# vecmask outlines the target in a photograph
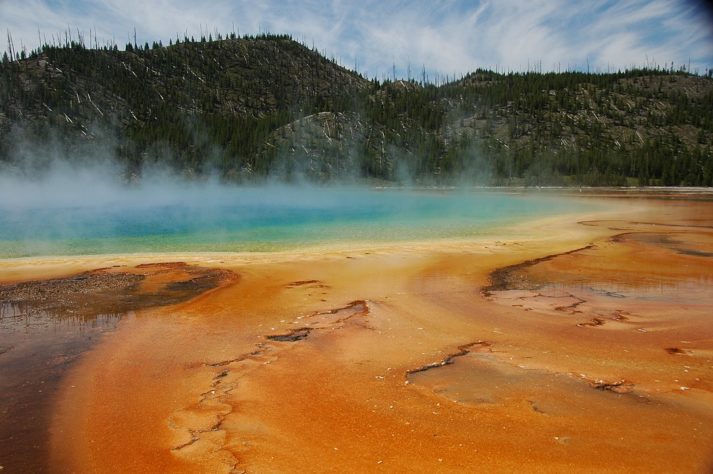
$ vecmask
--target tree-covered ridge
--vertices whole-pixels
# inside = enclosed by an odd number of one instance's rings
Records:
[[[137,48],[127,44],[127,51],[106,48],[102,50],[87,49],[78,43],[61,47],[45,47],[25,61],[4,63],[0,70],[2,79],[2,104],[0,126],[21,123],[38,140],[49,134],[49,130],[60,130],[69,143],[80,135],[90,137],[97,125],[105,134],[109,130],[121,138],[117,151],[120,158],[137,169],[145,159],[167,160],[174,166],[200,171],[207,165],[228,168],[234,163],[253,165],[256,150],[271,130],[288,122],[303,111],[337,108],[367,83],[363,79],[284,36],[263,36],[207,42],[185,42],[166,47],[160,46]]]
[[[8,166],[27,161],[26,143],[35,148],[46,145],[67,155],[79,155],[100,143],[123,165],[128,175],[139,174],[148,163],[162,163],[188,174],[217,173],[229,180],[255,180],[271,174],[288,178],[298,173],[317,180],[352,177],[398,180],[408,177],[422,182],[476,182],[482,184],[713,185],[713,80],[679,71],[652,69],[599,74],[577,72],[500,74],[483,69],[441,86],[413,81],[370,81],[285,36],[267,35],[237,38],[233,34],[227,38],[178,39],[168,45],[127,45],[125,52],[112,47],[90,49],[77,42],[35,51],[26,58],[0,64],[0,159]]]

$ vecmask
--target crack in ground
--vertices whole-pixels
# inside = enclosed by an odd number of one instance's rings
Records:
[[[454,363],[454,359],[464,356],[470,353],[472,347],[479,346],[483,348],[487,348],[489,352],[492,352],[490,342],[480,340],[463,345],[458,346],[458,351],[449,355],[440,361],[424,365],[415,369],[406,370],[406,377],[413,374],[427,371],[433,369],[443,367]]]
[[[544,370],[544,372],[553,375],[564,374],[576,380],[582,380],[588,384],[588,386],[596,390],[615,393],[621,395],[631,395],[642,401],[648,402],[652,401],[649,397],[635,390],[635,383],[622,379],[614,381],[610,381],[599,379],[590,379],[581,374],[577,378],[572,372],[559,372],[548,370]],[[481,340],[458,346],[458,351],[450,354],[440,361],[434,362],[405,372],[406,383],[409,383],[409,376],[418,373],[420,373],[454,364],[457,358],[465,356],[474,351],[472,347],[479,346],[483,349],[487,349],[488,352],[493,354],[492,343],[486,341]],[[533,410],[539,413],[546,413],[532,400],[527,400]],[[498,358],[500,362],[518,367],[523,370],[529,370],[516,364]],[[667,351],[673,354],[678,354],[676,348]]]
[[[213,376],[209,390],[200,394],[198,401],[194,407],[200,407],[211,401],[215,401],[227,407],[223,410],[215,412],[216,420],[209,428],[199,429],[179,426],[173,419],[169,419],[169,426],[175,430],[185,429],[190,436],[190,440],[172,448],[174,452],[182,450],[200,441],[203,434],[222,430],[223,424],[229,415],[234,412],[235,408],[232,404],[225,402],[224,398],[237,388],[237,382],[222,384],[231,373],[231,369],[226,367],[232,364],[251,360],[258,361],[271,351],[285,346],[266,343],[258,343],[255,350],[230,359],[203,364],[203,366],[223,369]],[[337,315],[342,312],[353,310],[350,314],[335,320],[326,320],[327,325],[323,327],[303,327],[292,330],[284,334],[266,335],[266,339],[277,342],[296,342],[306,339],[313,331],[337,327],[355,316],[367,316],[370,312],[367,300],[355,300],[342,307],[313,312],[308,317],[313,318],[321,316]],[[238,471],[241,463],[230,451],[229,453],[236,461],[230,472],[244,472],[244,470]],[[296,282],[294,284],[307,285],[316,283],[316,280]],[[477,343],[462,346],[462,350]]]
[[[605,322],[603,319],[595,317],[596,318],[592,318],[589,322],[585,322],[579,323],[576,325],[579,327],[594,327],[601,326],[605,324]]]
[[[281,342],[295,342],[307,338],[314,329],[315,328],[303,327],[301,328],[295,329],[285,334],[269,335],[264,337],[270,340]]]
[[[369,307],[366,300],[355,300],[345,306],[328,310],[314,312],[309,317],[330,315],[334,315],[347,310],[354,310],[354,312],[342,318],[330,322],[328,327],[333,327],[343,323],[356,316],[368,316],[369,312]],[[326,329],[323,327],[300,327],[283,334],[267,335],[266,338],[273,341],[284,342],[296,342],[305,339],[315,330]]]
[[[264,344],[259,343],[255,345],[259,348],[247,354],[243,354],[235,358],[206,364],[205,365],[212,367],[220,367],[229,365],[233,363],[240,362],[256,357],[260,355],[264,352]]]
[[[331,309],[322,311],[313,312],[313,316],[319,315],[336,314],[342,311],[350,309],[358,308],[358,312],[362,313],[369,314],[369,309],[367,300],[354,300],[345,306],[338,308]],[[354,315],[351,315],[344,319],[349,318]]]
[[[196,443],[201,439],[200,434],[219,431],[221,430],[222,425],[227,417],[233,410],[231,409],[228,413],[224,414],[218,414],[218,419],[216,423],[210,427],[206,429],[188,429],[188,431],[191,436],[191,440],[187,442],[173,448],[172,447],[172,451],[179,451]]]
[[[311,288],[330,288],[330,286],[325,284],[319,280],[301,280],[299,281],[292,282],[285,285],[285,288],[290,289],[307,286]]]
[[[192,445],[200,439],[199,437],[195,436],[193,431],[192,430],[188,430],[192,437],[191,440],[187,442],[173,448],[172,447],[172,451],[178,451]]]
[[[577,307],[587,302],[588,301],[575,295],[571,293],[567,293],[567,297],[571,297],[573,299],[577,301],[569,305],[558,306],[553,309],[556,311],[567,312],[571,314],[581,313],[581,311],[577,310]]]
[[[540,263],[549,261],[561,256],[571,255],[579,252],[596,248],[594,244],[589,245],[569,251],[550,255],[543,257],[527,260],[517,264],[511,265],[497,269],[490,274],[490,285],[482,288],[481,293],[487,297],[493,296],[492,293],[496,291],[501,291],[517,289],[530,289],[526,287],[524,288],[514,285],[516,272],[522,270]],[[542,285],[533,287],[536,289]],[[524,280],[518,283],[524,283]]]
[[[634,384],[623,379],[615,382],[609,382],[602,380],[587,380],[590,386],[594,389],[604,391],[608,391],[619,394],[628,394],[633,392],[634,388]]]

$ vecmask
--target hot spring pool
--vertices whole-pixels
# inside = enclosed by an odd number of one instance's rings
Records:
[[[17,195],[0,203],[0,258],[48,255],[68,255],[112,253],[210,251],[277,251],[330,243],[406,241],[451,238],[466,238],[486,235],[502,225],[529,219],[590,208],[590,204],[532,193],[437,190],[375,189],[354,187],[334,188],[291,186],[235,187],[215,185],[175,185],[120,189],[71,190],[39,187],[25,199]]]

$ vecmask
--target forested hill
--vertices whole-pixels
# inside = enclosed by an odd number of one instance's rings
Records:
[[[0,168],[29,171],[56,156],[88,161],[109,156],[120,164],[127,179],[137,179],[147,166],[166,165],[186,175],[217,173],[228,181],[251,181],[272,177],[290,179],[299,175],[314,180],[366,178],[393,181],[409,179],[425,183],[466,183],[500,185],[713,185],[713,79],[679,71],[635,70],[610,74],[588,74],[579,72],[499,74],[481,70],[439,86],[420,81],[370,81],[284,35],[231,38],[182,39],[168,45],[127,45],[126,52],[113,48],[87,48],[77,41],[58,47],[46,46],[24,58],[5,58],[0,65]]]

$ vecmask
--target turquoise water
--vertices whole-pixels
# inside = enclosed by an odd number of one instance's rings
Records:
[[[147,252],[195,251],[275,251],[323,244],[368,241],[386,242],[460,237],[464,238],[485,235],[503,224],[580,209],[585,206],[565,199],[538,195],[495,192],[413,190],[393,189],[283,187],[271,186],[259,188],[174,186],[167,190],[129,189],[116,193],[95,192],[88,196],[77,191],[70,200],[65,194],[0,206],[0,257]]]

